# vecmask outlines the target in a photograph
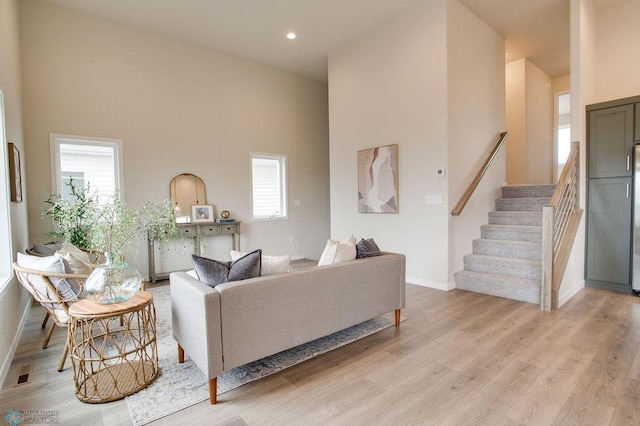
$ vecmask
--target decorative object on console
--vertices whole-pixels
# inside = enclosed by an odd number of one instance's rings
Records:
[[[207,204],[205,184],[202,179],[197,176],[190,173],[183,173],[174,177],[170,183],[170,197],[173,203],[174,212],[177,223],[189,223],[191,220],[190,210],[192,205]]]
[[[266,255],[262,254],[260,276],[263,276],[290,272],[291,255],[274,256]],[[230,253],[231,260],[235,261],[247,255],[248,253],[241,252],[233,249]]]
[[[353,260],[356,258],[356,246],[355,248],[356,238],[352,235],[344,242],[342,242],[330,239],[328,240],[318,263],[318,266],[328,265]]]
[[[262,249],[258,249],[232,262],[223,262],[206,258],[192,254],[192,259],[198,279],[203,282],[212,287],[225,282],[242,280],[252,278],[260,277]]]
[[[230,212],[227,210],[222,210],[220,214],[220,217],[223,219],[228,219],[230,216]]]
[[[214,222],[214,216],[213,205],[207,205],[202,204],[198,205],[192,205],[191,210],[192,223],[210,222]]]
[[[10,142],[8,144],[9,163],[10,181],[10,200],[13,202],[22,202],[22,190],[21,165],[20,152],[14,143]]]
[[[357,159],[358,181],[358,212],[363,213],[398,213],[398,145],[394,144],[358,151]]]
[[[362,238],[356,245],[356,257],[357,259],[369,257],[377,256],[381,254],[379,248],[373,239],[374,238],[366,239]]]

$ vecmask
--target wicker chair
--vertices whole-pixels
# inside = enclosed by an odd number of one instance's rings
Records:
[[[39,302],[47,311],[47,315],[42,324],[42,328],[44,328],[49,317],[53,319],[53,321],[42,345],[43,349],[48,347],[49,341],[56,326],[65,328],[68,327],[69,315],[68,306],[77,300],[65,299],[59,294],[51,280],[52,278],[69,279],[77,280],[81,287],[88,276],[89,275],[75,274],[53,273],[30,269],[19,266],[17,262],[13,262],[13,268],[19,281],[30,293],[33,297],[35,301]],[[58,366],[58,371],[63,371],[68,352],[68,347],[65,339],[64,350]],[[42,284],[39,289],[34,283],[38,283]]]

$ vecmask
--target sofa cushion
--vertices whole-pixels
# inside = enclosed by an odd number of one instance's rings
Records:
[[[379,248],[375,242],[372,238],[368,239],[361,239],[356,245],[356,258],[360,259],[361,258],[365,258],[370,257],[377,256],[381,254]]]
[[[258,249],[232,262],[224,262],[206,258],[192,254],[192,261],[199,280],[212,287],[225,282],[232,281],[237,281],[260,276],[261,264],[261,256],[262,250]]]
[[[291,259],[290,255],[275,256],[265,255],[263,253],[261,261],[261,270],[260,275],[263,276],[290,272],[290,265]],[[234,261],[239,259],[248,253],[233,250],[230,252],[231,260]]]
[[[356,239],[353,235],[344,242],[329,239],[322,254],[318,263],[318,266],[328,265],[353,260],[356,258],[356,246],[355,248]]]

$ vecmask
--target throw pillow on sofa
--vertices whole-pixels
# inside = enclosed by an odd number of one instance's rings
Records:
[[[356,245],[356,253],[357,251],[356,257],[357,259],[377,256],[381,254],[379,248],[375,242],[372,238],[368,239],[361,239]]]
[[[232,262],[224,262],[206,258],[192,254],[192,259],[194,268],[199,280],[212,287],[225,282],[242,280],[252,278],[259,277],[261,268],[261,256],[262,250],[258,249]]]
[[[353,260],[356,258],[356,246],[355,248],[356,239],[353,235],[344,242],[329,239],[322,254],[318,263],[318,266],[328,265]]]
[[[291,259],[290,255],[275,256],[265,255],[263,253],[261,261],[261,270],[260,275],[263,276],[290,272],[290,263]],[[233,249],[230,253],[231,261],[235,261],[248,254]]]

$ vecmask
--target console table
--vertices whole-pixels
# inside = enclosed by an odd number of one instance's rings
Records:
[[[193,239],[193,254],[200,255],[201,239],[208,237],[228,235],[232,237],[232,250],[240,250],[240,222],[236,222],[220,223],[212,222],[210,223],[191,223],[177,224],[181,234],[181,238],[189,239]],[[155,236],[148,234],[148,255],[149,277],[149,282],[155,282],[159,279],[165,279],[169,277],[170,272],[160,273],[156,273],[155,266]]]

